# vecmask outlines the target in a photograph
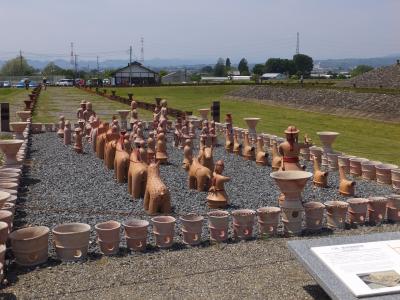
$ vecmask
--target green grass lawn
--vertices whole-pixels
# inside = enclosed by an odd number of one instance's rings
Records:
[[[154,103],[154,97],[161,97],[167,99],[170,107],[192,112],[197,115],[197,109],[210,107],[213,100],[221,100],[221,120],[223,120],[226,113],[233,113],[234,126],[245,127],[244,117],[261,117],[257,128],[258,132],[264,132],[283,136],[284,129],[289,125],[293,124],[301,130],[301,134],[307,133],[313,139],[314,143],[320,145],[316,131],[338,131],[340,135],[334,145],[335,149],[346,153],[380,161],[400,164],[400,157],[399,153],[400,147],[400,124],[388,123],[363,119],[344,117],[312,112],[308,112],[284,107],[267,105],[251,102],[224,99],[224,94],[238,87],[234,86],[202,86],[198,87],[153,87],[115,88],[118,95],[125,96],[128,92],[132,92],[135,98],[139,100]]]
[[[28,95],[31,91],[31,89],[29,90],[13,88],[0,88],[0,103],[9,103],[10,105],[10,115],[11,121],[19,121],[19,119],[16,115],[16,111],[23,110],[25,106],[24,102],[23,101],[27,99],[28,99]]]

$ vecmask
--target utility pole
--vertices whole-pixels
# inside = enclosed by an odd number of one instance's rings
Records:
[[[70,58],[70,62],[71,66],[74,66],[74,53],[73,48],[74,46],[72,41],[71,43],[71,47]]]
[[[78,56],[76,53],[74,56],[74,61],[75,73],[75,77],[74,79],[78,78],[77,77],[78,65],[77,60]],[[74,83],[75,85],[75,80]]]
[[[129,86],[131,86],[131,72],[132,56],[132,46],[130,46],[130,51],[129,66]]]
[[[97,55],[97,77],[99,77],[99,58]]]
[[[144,39],[145,38],[141,37],[141,49],[140,60],[143,65],[144,63]]]
[[[296,54],[299,54],[300,53],[299,48],[300,43],[299,36],[299,32],[297,32],[297,36],[296,49]]]

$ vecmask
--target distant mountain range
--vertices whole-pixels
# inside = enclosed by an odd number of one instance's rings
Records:
[[[367,58],[328,59],[322,60],[315,59],[314,64],[324,69],[349,70],[361,64],[369,65],[373,67],[378,67],[390,65],[396,63],[396,59],[400,59],[400,54],[383,57]],[[163,68],[168,70],[181,68],[185,67],[189,69],[195,69],[207,65],[214,65],[217,60],[207,59],[166,59],[157,58],[153,59],[145,60],[145,65],[156,70]],[[99,65],[101,70],[105,69],[120,68],[125,66],[128,64],[128,60],[119,59],[110,59],[112,60],[101,61]],[[97,65],[96,61],[90,60],[78,60],[78,69],[96,69]],[[28,63],[35,68],[40,69],[44,68],[50,61],[36,60],[28,59]],[[70,61],[62,59],[54,59],[53,62],[60,67],[68,69],[73,67],[70,62]],[[4,63],[6,61],[0,61],[0,68]],[[254,62],[249,64],[250,68],[255,64]]]

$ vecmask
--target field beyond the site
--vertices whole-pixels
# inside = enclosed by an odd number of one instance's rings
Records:
[[[109,88],[109,92],[115,89],[118,96],[125,96],[129,93],[133,93],[136,100],[154,103],[154,97],[161,97],[167,99],[169,107],[193,112],[198,115],[198,109],[210,107],[212,102],[216,100],[221,101],[221,121],[223,122],[226,113],[232,113],[234,126],[247,128],[242,118],[249,117],[260,117],[261,119],[257,127],[257,131],[283,136],[284,129],[289,125],[294,125],[301,130],[301,135],[307,133],[317,145],[321,145],[316,132],[321,131],[338,131],[340,135],[333,146],[335,150],[357,156],[388,163],[394,163],[400,165],[400,158],[397,150],[400,146],[400,140],[396,137],[400,136],[400,124],[381,121],[322,113],[312,112],[286,107],[252,102],[245,99],[230,99],[226,94],[240,88],[240,86],[209,86],[187,87],[183,86],[171,87],[144,87],[122,88]]]

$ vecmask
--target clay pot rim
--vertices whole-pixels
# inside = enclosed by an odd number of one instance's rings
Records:
[[[229,217],[229,213],[228,211],[220,210],[213,210],[215,211],[211,211],[207,213],[208,217],[217,218],[224,218]]]
[[[347,200],[347,204],[348,203],[352,205],[356,205],[367,204],[369,203],[369,199],[367,198],[351,198]]]
[[[137,228],[148,227],[150,223],[148,222],[150,221],[140,219],[136,219],[132,218],[134,219],[129,219],[125,221],[122,223],[123,227],[132,228]]]
[[[318,134],[316,135],[321,136],[336,136],[340,135],[340,133],[331,131],[321,131],[316,133]]]
[[[19,229],[14,231],[9,234],[9,238],[14,240],[21,241],[28,241],[40,238],[48,234],[49,234],[50,230],[48,227],[44,226],[30,226],[32,227],[27,227]],[[18,235],[23,235],[32,230],[38,230],[38,234],[31,237],[21,237]]]
[[[323,204],[328,207],[333,207],[346,208],[350,205],[348,203],[343,201],[337,200],[331,200],[333,201],[328,201]]]
[[[76,233],[81,233],[88,232],[91,230],[91,226],[89,224],[76,222],[77,223],[65,223],[57,225],[52,229],[53,234],[64,235],[68,235]],[[74,227],[72,226],[76,226],[81,229],[79,230],[72,230],[68,228],[72,227]],[[60,231],[60,229],[64,229],[62,228],[68,229],[70,230],[66,231]]]
[[[319,209],[325,208],[325,205],[323,203],[314,201],[309,201],[311,202],[307,202],[303,204],[303,206],[306,210]]]
[[[121,227],[121,223],[120,223],[117,221],[111,220],[103,222],[99,223],[98,222],[95,226],[95,230],[107,231],[111,231],[117,229],[119,229]],[[101,226],[106,226],[108,225],[114,225],[114,226],[110,228],[105,228]]]
[[[400,168],[395,168],[397,169],[391,169],[391,172],[394,173],[400,173]]]
[[[25,141],[24,140],[14,139],[3,139],[5,140],[0,140],[0,145],[15,145],[19,144],[23,145],[21,144]]]
[[[258,214],[279,213],[281,212],[281,208],[272,206],[264,206],[266,207],[261,207],[256,210],[256,211]]]
[[[312,177],[313,175],[312,173],[305,171],[277,171],[270,173],[270,177],[271,177],[276,180],[289,181],[297,180],[308,179]]]
[[[171,216],[158,216],[154,217],[150,220],[154,223],[162,224],[175,223],[177,219]]]
[[[8,223],[3,221],[0,221],[0,230],[2,230],[8,228]]]
[[[369,160],[365,158],[353,157],[349,159],[351,163],[352,162],[358,162],[362,163],[364,161],[369,161]]]
[[[11,194],[7,192],[1,191],[0,192],[0,202],[5,201],[7,201],[11,196]]]
[[[390,170],[389,169],[391,170],[399,168],[398,167],[397,165],[391,164],[378,164],[377,166],[376,164],[376,169],[386,170]]]
[[[240,210],[236,210],[232,211],[232,216],[242,216],[255,215],[256,213],[256,211],[255,210],[247,209],[238,209]]]
[[[366,160],[368,161],[363,161],[362,160],[361,165],[378,165],[383,163],[379,161]]]
[[[203,221],[204,219],[204,217],[200,215],[192,213],[189,214],[181,216],[180,217],[179,219],[184,222],[194,222],[192,223]]]
[[[3,188],[9,189],[14,187],[14,188],[19,186],[19,184],[14,182],[0,182],[0,187],[5,187]]]
[[[375,196],[371,197],[368,197],[370,203],[382,202],[386,202],[389,200],[386,197],[382,196]]]
[[[13,215],[12,212],[11,212],[7,210],[0,209],[0,217],[5,217],[5,218]],[[1,216],[3,213],[3,215],[5,214],[6,216]]]

